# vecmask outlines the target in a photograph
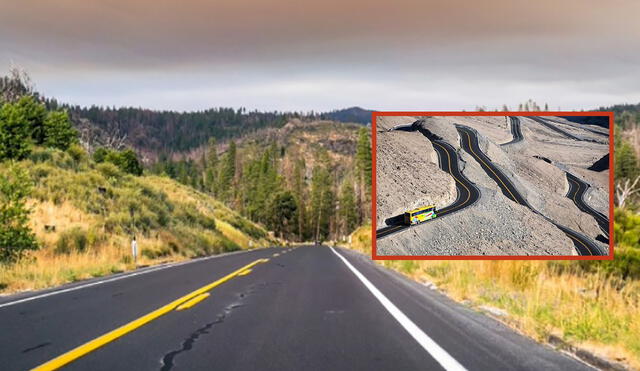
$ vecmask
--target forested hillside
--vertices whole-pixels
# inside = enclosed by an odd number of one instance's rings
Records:
[[[158,159],[161,154],[184,153],[203,145],[212,137],[220,141],[237,138],[265,128],[280,128],[291,119],[301,119],[306,121],[322,119],[344,122],[369,123],[371,119],[371,112],[357,107],[325,113],[279,112],[275,111],[271,112],[247,111],[246,109],[216,108],[191,112],[161,111],[130,107],[102,107],[98,106],[84,107],[65,104],[53,99],[44,99],[47,108],[53,110],[63,109],[68,112],[73,123],[80,131],[81,139],[89,145],[102,145],[125,144],[134,148],[143,155],[145,162],[152,162]]]
[[[372,117],[372,111],[363,109],[359,107],[353,107],[349,108],[337,110],[321,114],[321,118],[324,119],[343,122],[348,122],[364,124],[370,124]]]
[[[210,139],[207,146],[199,151],[199,157],[174,160],[165,156],[151,168],[153,172],[167,175],[204,192],[208,192],[253,221],[263,224],[283,237],[298,241],[336,239],[344,238],[370,217],[371,181],[371,147],[369,130],[359,125],[324,121],[293,119],[281,128],[272,128],[260,130],[220,145],[214,138]]]

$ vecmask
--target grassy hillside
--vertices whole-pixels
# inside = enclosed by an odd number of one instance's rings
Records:
[[[75,151],[35,148],[28,158],[14,164],[27,171],[33,183],[33,189],[28,204],[32,211],[29,224],[36,235],[40,248],[13,265],[0,265],[0,291],[5,292],[42,288],[76,280],[133,269],[130,248],[131,235],[136,235],[140,252],[139,265],[148,265],[262,246],[272,243],[263,228],[247,220],[208,195],[161,176],[135,176],[124,173],[111,163],[96,163],[88,159],[85,153],[74,147]],[[0,172],[5,172],[12,163],[6,161],[0,164]]]
[[[406,275],[419,282],[431,282],[453,298],[480,311],[484,305],[499,308],[509,314],[500,319],[522,332],[544,343],[553,335],[612,360],[622,361],[636,369],[640,368],[640,322],[637,317],[640,312],[640,273],[637,269],[640,264],[640,255],[635,248],[620,243],[616,248],[616,260],[612,262],[532,261],[378,261],[383,265]],[[371,225],[366,225],[352,233],[350,247],[366,254],[371,255]],[[635,274],[628,273],[635,268]]]

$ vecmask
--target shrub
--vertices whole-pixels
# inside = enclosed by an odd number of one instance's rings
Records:
[[[120,163],[118,164],[121,169],[122,170],[130,174],[138,176],[142,175],[143,170],[142,166],[138,160],[136,153],[132,149],[128,149],[120,152]]]
[[[131,218],[128,212],[118,212],[110,215],[106,218],[105,223],[105,229],[109,232],[113,232],[120,233],[124,231],[130,231],[131,223]]]
[[[49,165],[41,164],[37,164],[31,168],[31,174],[34,180],[37,181],[41,179],[46,178],[50,174],[52,169]]]
[[[109,152],[106,148],[102,147],[99,147],[94,151],[93,155],[93,159],[96,163],[100,163],[104,162]]]
[[[87,236],[87,232],[79,227],[75,227],[63,232],[62,232],[56,244],[55,249],[55,253],[60,254],[68,254],[72,252],[81,252],[85,251],[88,245],[89,240]]]
[[[117,178],[121,176],[121,173],[119,169],[114,164],[110,163],[101,163],[96,166],[96,168],[104,177],[109,178]]]
[[[14,165],[5,173],[0,173],[0,263],[12,263],[19,259],[27,250],[33,250],[38,248],[35,236],[28,225],[28,221],[30,210],[27,209],[25,202],[31,190],[31,184],[26,172]]]
[[[29,159],[35,163],[43,163],[51,160],[52,158],[52,151],[49,149],[38,147],[36,147],[29,156]]]
[[[121,171],[137,176],[142,175],[143,170],[142,166],[137,157],[136,153],[132,149],[127,149],[120,152],[111,150],[110,152],[108,149],[106,155],[102,152],[98,155],[98,159],[104,154],[104,161],[110,162],[116,165]],[[95,159],[95,153],[94,156]]]
[[[82,162],[87,156],[87,155],[83,147],[77,144],[72,144],[68,147],[67,152],[76,165]]]

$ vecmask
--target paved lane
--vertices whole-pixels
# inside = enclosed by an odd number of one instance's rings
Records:
[[[441,209],[437,210],[437,218],[440,218],[474,204],[480,198],[480,191],[460,170],[458,159],[458,155],[454,147],[440,138],[431,134],[427,129],[421,129],[417,125],[415,130],[419,130],[425,137],[431,141],[439,159],[439,167],[444,171],[450,174],[454,179],[457,191],[456,200],[451,204]],[[386,220],[388,226],[381,228],[376,231],[376,238],[380,239],[409,228],[404,222],[403,214],[400,214]]]
[[[461,137],[461,145],[465,151],[469,153],[481,166],[488,176],[492,178],[500,188],[503,194],[511,200],[530,209],[541,216],[561,230],[572,240],[576,249],[580,255],[607,255],[608,251],[604,251],[596,243],[586,236],[556,222],[542,214],[531,206],[520,193],[511,181],[489,158],[484,152],[480,149],[476,132],[468,127],[460,125],[456,125],[458,131]]]
[[[121,369],[144,370],[256,369],[269,370],[435,370],[442,369],[587,370],[585,365],[522,336],[489,318],[454,302],[439,293],[375,264],[366,256],[347,250],[324,247],[301,247],[297,248],[259,250],[166,269],[107,284],[0,308],[2,327],[10,336],[3,336],[0,350],[4,369],[17,370],[30,368],[174,299],[223,276],[254,259],[270,259],[252,267],[251,271],[210,290],[210,296],[189,309],[169,313],[81,357],[66,366],[72,370],[106,370]]]

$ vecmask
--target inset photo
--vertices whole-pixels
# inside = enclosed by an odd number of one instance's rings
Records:
[[[373,259],[613,259],[612,235],[612,140],[613,114],[609,112],[450,112],[443,113],[417,112],[375,112],[373,116],[372,130],[374,167],[373,204]]]

